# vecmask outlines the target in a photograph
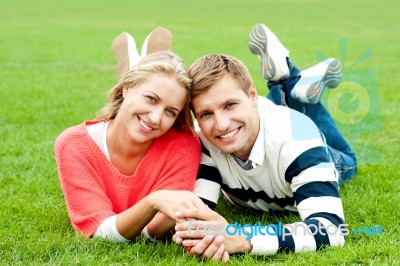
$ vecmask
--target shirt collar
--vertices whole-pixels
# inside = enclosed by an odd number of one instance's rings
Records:
[[[260,109],[261,105],[260,100],[258,106],[259,112],[259,117],[260,121],[259,130],[256,140],[253,146],[249,156],[249,160],[251,160],[254,168],[255,168],[259,165],[263,165],[262,164],[264,160],[265,154],[264,146],[265,148],[265,132],[264,128],[265,122],[265,118]]]

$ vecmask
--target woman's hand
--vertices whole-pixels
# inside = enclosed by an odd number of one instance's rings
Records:
[[[196,195],[189,191],[167,190],[160,190],[152,193],[147,197],[151,205],[157,210],[163,213],[173,219],[179,222],[185,221],[185,218],[178,218],[177,214],[182,211],[189,209],[194,209],[205,210],[209,209],[207,205],[202,202]]]

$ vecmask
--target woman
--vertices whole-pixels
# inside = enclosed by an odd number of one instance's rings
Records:
[[[193,132],[193,126],[190,114],[188,92],[191,81],[180,58],[172,52],[155,52],[143,58],[128,72],[122,76],[119,82],[109,93],[109,103],[99,112],[96,120],[88,121],[68,129],[57,138],[55,145],[55,152],[61,187],[65,197],[68,213],[73,226],[77,232],[86,236],[103,237],[113,241],[124,242],[131,240],[143,231],[146,236],[161,238],[171,235],[175,224],[174,215],[177,210],[188,208],[206,208],[202,201],[189,191],[193,190],[200,159],[200,142]]]

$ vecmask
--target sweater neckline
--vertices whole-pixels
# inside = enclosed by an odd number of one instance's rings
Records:
[[[163,137],[166,133],[167,135],[169,133],[167,132],[163,135],[159,137],[155,138],[151,146],[144,156],[143,157],[137,166],[134,173],[131,175],[126,175],[121,173],[110,160],[109,161],[104,153],[90,136],[86,127],[88,125],[99,122],[104,122],[104,120],[86,120],[82,125],[84,132],[84,133],[86,140],[90,146],[91,149],[96,149],[97,151],[95,154],[96,160],[101,159],[103,164],[104,163],[108,164],[112,171],[118,174],[118,176],[125,178],[131,179],[135,177],[140,170],[143,164],[152,157],[155,152],[156,150],[157,152],[157,147],[159,144],[159,138]]]

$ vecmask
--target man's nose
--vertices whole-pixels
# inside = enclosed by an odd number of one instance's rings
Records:
[[[228,128],[230,121],[229,117],[223,114],[219,113],[215,113],[214,115],[215,121],[215,129],[222,132],[225,132]]]

